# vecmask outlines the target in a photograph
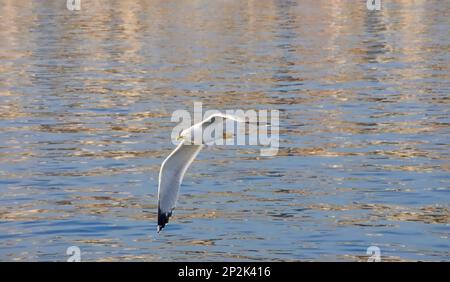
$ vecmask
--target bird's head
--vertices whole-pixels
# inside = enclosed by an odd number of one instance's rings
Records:
[[[193,132],[192,133],[192,128],[188,128],[180,132],[179,136],[175,139],[178,141],[185,142],[190,142],[192,140],[192,136]]]

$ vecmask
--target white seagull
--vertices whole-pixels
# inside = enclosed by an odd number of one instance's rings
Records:
[[[201,140],[201,144],[195,144],[193,137],[197,134],[202,134],[203,130],[214,124],[223,123],[226,119],[230,119],[234,121],[249,123],[235,116],[220,114],[214,114],[200,122],[182,131],[179,137],[182,141],[166,159],[162,163],[159,176],[158,197],[158,223],[157,232],[160,232],[168,222],[176,203],[180,186],[182,182],[184,174],[205,144],[209,144],[209,142],[215,140]]]

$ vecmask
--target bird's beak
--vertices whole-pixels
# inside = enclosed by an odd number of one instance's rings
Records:
[[[178,136],[176,140],[179,141],[183,140],[183,137],[182,136]]]

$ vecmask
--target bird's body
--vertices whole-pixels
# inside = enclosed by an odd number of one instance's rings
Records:
[[[244,122],[242,119],[234,116],[219,114],[215,114],[196,124],[189,128],[182,131],[180,135],[181,142],[176,148],[163,162],[160,170],[158,192],[158,224],[157,231],[159,232],[168,222],[176,203],[179,190],[184,175],[189,166],[194,160],[205,144],[207,144],[212,140],[205,140],[201,134],[202,131],[207,127],[217,123],[222,122],[227,119],[232,119],[233,121]],[[199,144],[198,140],[194,140],[196,134],[200,134],[202,137]]]

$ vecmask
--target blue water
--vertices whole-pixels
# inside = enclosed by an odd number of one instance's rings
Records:
[[[82,261],[262,260],[365,261],[367,247],[380,247],[382,260],[450,260],[450,143],[449,1],[384,1],[381,11],[368,11],[364,1],[107,1],[82,0],[81,11],[68,11],[64,1],[23,1],[2,1],[0,14],[0,261],[67,261],[67,247],[79,246]],[[174,216],[161,234],[156,234],[156,197],[159,166],[174,147],[170,142],[172,112],[181,109],[193,112],[193,101],[202,102],[205,109],[275,109],[280,111],[280,150],[276,157],[260,157],[258,147],[213,147],[203,150],[186,175]]]

